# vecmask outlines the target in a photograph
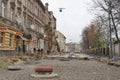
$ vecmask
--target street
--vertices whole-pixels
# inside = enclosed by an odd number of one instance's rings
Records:
[[[54,79],[47,79],[50,80],[120,80],[120,68],[118,67],[108,65],[104,63],[99,62],[95,60],[75,60],[75,59],[67,61],[53,60],[47,59],[43,59],[38,61],[37,62],[39,63],[35,63],[35,61],[31,62],[32,63],[22,65],[23,68],[24,66],[24,69],[16,71],[10,71],[6,69],[1,69],[0,72],[0,80],[35,80],[34,78],[30,77],[30,74],[34,74],[35,72],[34,73],[34,68],[38,66],[52,66],[54,70],[53,71],[53,72],[58,74],[60,76]],[[42,80],[44,79],[40,79],[38,80]],[[45,80],[47,80],[46,78]]]
[[[0,80],[120,80],[120,0],[63,0],[53,0],[55,1],[49,0],[0,0]]]

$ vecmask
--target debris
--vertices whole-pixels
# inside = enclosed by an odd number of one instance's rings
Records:
[[[52,73],[50,74],[43,75],[39,74],[31,74],[30,76],[34,78],[43,78],[48,79],[58,77],[58,74],[54,73]]]
[[[100,57],[102,58],[98,58],[97,60],[104,63],[108,63],[109,59],[107,58],[106,58]]]
[[[69,61],[71,59],[67,58],[61,58],[60,61]]]
[[[24,68],[21,66],[8,66],[7,69],[13,71],[20,70]]]
[[[108,65],[112,65],[118,67],[120,67],[120,61],[110,61],[109,60]]]

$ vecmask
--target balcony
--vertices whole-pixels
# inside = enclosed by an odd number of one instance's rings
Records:
[[[44,37],[45,36],[41,33],[38,33],[37,31],[37,38],[39,39],[43,39]]]
[[[0,24],[13,28],[18,29],[21,31],[23,31],[23,26],[18,24],[17,23],[10,20],[1,16],[0,17]]]
[[[15,1],[17,0],[11,0],[10,3],[14,9],[15,5],[16,7]]]
[[[45,30],[49,30],[50,26],[49,24],[45,24],[44,26]]]
[[[23,37],[27,38],[28,39],[32,39],[32,35],[29,33],[23,33]]]
[[[46,41],[49,41],[50,40],[49,37],[44,37],[45,42]]]

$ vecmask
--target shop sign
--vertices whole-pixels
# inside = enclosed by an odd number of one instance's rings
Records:
[[[0,27],[0,31],[6,32],[5,31],[8,29],[5,27]]]
[[[23,34],[19,32],[16,32],[16,35],[19,36],[23,36]]]
[[[23,34],[19,32],[17,32],[10,30],[5,27],[0,27],[0,31],[3,32],[8,32],[12,34],[14,34],[18,36],[23,36]]]

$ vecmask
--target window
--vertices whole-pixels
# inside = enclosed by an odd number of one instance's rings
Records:
[[[31,11],[32,11],[32,4],[30,0],[28,0],[28,10]]]
[[[18,10],[17,13],[17,19],[16,19],[19,25],[21,22],[21,10]]]
[[[4,34],[3,32],[0,32],[0,46],[3,46],[3,42]]]
[[[23,5],[26,6],[26,0],[23,0]]]
[[[35,15],[37,15],[38,10],[36,5],[35,7]]]
[[[11,22],[13,20],[14,16],[14,10],[15,9],[11,8],[10,15]]]
[[[44,34],[44,28],[39,26],[39,32],[42,34]]]
[[[10,34],[9,45],[10,46],[12,46],[12,40],[13,34]]]
[[[6,10],[5,3],[3,2],[1,3],[2,7],[1,5],[2,9],[2,17],[5,17],[5,8]]]
[[[28,18],[27,24],[29,29],[30,27],[31,29],[32,21],[32,20]]]
[[[26,15],[24,13],[23,18],[23,25],[26,26],[26,23],[25,25],[26,21]]]
[[[42,11],[40,9],[39,15],[42,20]]]
[[[38,7],[38,12],[37,16],[39,17],[39,13],[40,11]]]
[[[28,0],[28,5],[27,6],[29,11],[30,9],[30,0]]]

